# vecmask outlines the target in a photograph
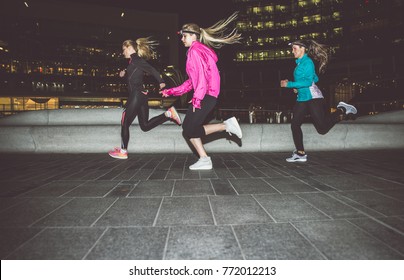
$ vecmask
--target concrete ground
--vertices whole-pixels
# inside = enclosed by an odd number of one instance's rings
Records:
[[[288,260],[307,259],[404,259],[404,150],[327,151],[309,152],[309,161],[305,163],[287,163],[284,158],[290,155],[284,152],[262,153],[211,153],[215,169],[208,171],[190,171],[187,167],[197,159],[191,154],[131,154],[128,160],[112,159],[106,154],[0,154],[0,259],[178,259],[248,259]]]

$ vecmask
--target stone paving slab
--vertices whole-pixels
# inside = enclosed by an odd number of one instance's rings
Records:
[[[167,250],[164,258],[173,260],[180,259],[194,260],[198,259],[203,260],[221,259],[225,260],[230,259],[242,259],[243,257],[235,236],[231,227],[227,226],[180,226],[171,228],[167,246]]]
[[[404,150],[365,150],[361,151],[310,151],[308,163],[288,163],[284,160],[290,153],[277,152],[265,153],[211,153],[214,169],[207,171],[190,171],[187,167],[198,159],[192,154],[131,154],[128,160],[111,159],[107,154],[0,154],[0,259],[221,259],[272,260],[329,259],[404,259]]]
[[[373,237],[366,232],[344,220],[338,220],[336,221],[321,221],[295,222],[294,224],[299,231],[320,251],[329,259],[342,259],[346,260],[367,259],[379,259],[383,260],[390,259],[401,259],[403,258],[402,254],[391,248],[384,243]]]

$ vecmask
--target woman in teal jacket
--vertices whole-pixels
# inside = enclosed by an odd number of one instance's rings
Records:
[[[306,115],[310,114],[314,125],[318,133],[324,135],[341,119],[340,115],[356,114],[358,110],[353,106],[340,101],[334,114],[326,114],[323,95],[316,85],[319,79],[316,73],[315,66],[312,58],[319,63],[319,73],[323,73],[328,62],[329,54],[325,45],[320,44],[313,40],[299,40],[290,43],[297,65],[294,71],[294,81],[282,80],[280,83],[281,87],[292,88],[297,95],[297,101],[293,109],[293,117],[291,127],[294,143],[296,148],[291,157],[285,160],[289,162],[307,162],[307,155],[305,152],[303,142],[303,135],[301,127]]]

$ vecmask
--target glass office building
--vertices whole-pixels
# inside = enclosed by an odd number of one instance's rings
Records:
[[[325,74],[320,76],[319,84],[331,108],[339,101],[351,101],[371,112],[402,107],[404,90],[403,56],[404,40],[404,9],[403,0],[235,0],[229,10],[239,10],[239,16],[235,24],[243,36],[242,44],[227,46],[218,51],[222,86],[218,108],[246,111],[251,106],[271,110],[291,110],[296,96],[289,90],[279,88],[280,79],[291,79],[295,65],[288,42],[297,39],[314,39],[331,46],[334,52]],[[76,107],[121,106],[126,96],[126,81],[118,77],[119,70],[125,68],[127,61],[121,56],[121,44],[124,39],[151,36],[161,43],[156,56],[151,62],[165,77],[169,87],[181,82],[186,74],[178,71],[179,59],[179,42],[176,32],[179,26],[177,14],[143,12],[102,5],[92,5],[53,0],[24,1],[20,0],[4,0],[0,4],[0,111],[4,113],[20,110],[50,109]],[[167,107],[172,100],[160,99],[153,79],[146,77],[146,86],[150,91],[150,105],[156,107]],[[182,105],[186,103],[182,97]]]
[[[325,74],[321,76],[319,84],[327,96],[327,100],[332,107],[339,101],[353,101],[361,102],[376,95],[380,97],[379,99],[393,102],[403,98],[404,92],[403,70],[400,66],[404,61],[402,50],[404,46],[403,0],[253,0],[234,0],[235,8],[241,12],[236,25],[243,35],[243,43],[233,50],[231,59],[236,63],[224,71],[225,91],[228,97],[236,96],[243,101],[244,106],[248,106],[252,103],[271,109],[289,108],[294,101],[294,96],[279,88],[279,81],[286,78],[293,79],[292,73],[295,65],[291,49],[288,43],[296,39],[313,39],[332,47],[334,53]],[[402,109],[402,103],[391,104]]]

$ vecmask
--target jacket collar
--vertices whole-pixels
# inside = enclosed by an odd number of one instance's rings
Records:
[[[130,56],[129,63],[129,65],[132,61],[137,59],[140,58],[137,54],[138,53],[132,53]]]
[[[302,57],[295,60],[296,64],[299,64],[300,62],[308,57],[306,52]]]

